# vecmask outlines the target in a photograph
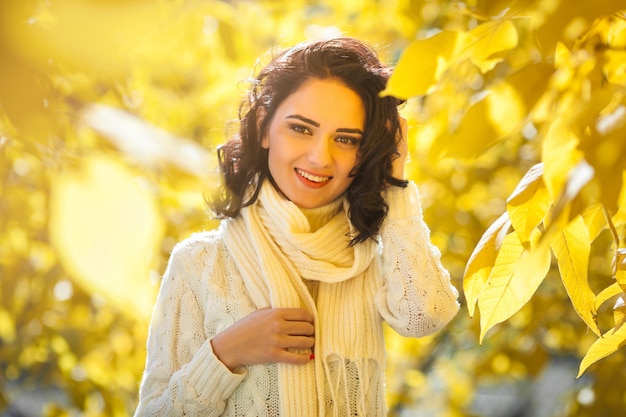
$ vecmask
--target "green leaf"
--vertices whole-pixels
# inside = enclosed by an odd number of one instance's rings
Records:
[[[425,94],[436,84],[440,77],[447,69],[451,61],[462,47],[464,43],[465,36],[464,32],[450,31],[443,31],[430,38],[412,42],[402,54],[386,87],[380,95],[390,95],[404,99]]]
[[[480,344],[487,331],[496,324],[506,320],[522,308],[531,298],[545,277],[550,267],[551,257],[549,248],[546,244],[536,245],[532,250],[525,250],[516,232],[512,232],[506,236],[498,254],[494,268],[483,290],[478,297],[478,303],[481,319],[481,325]],[[538,237],[533,237],[533,241],[538,241]]]
[[[591,243],[588,230],[581,216],[577,216],[573,221],[556,236],[552,244],[552,249],[556,258],[562,281],[570,299],[577,313],[592,331],[599,336],[601,333],[596,321],[597,311],[595,305],[596,298],[588,283],[588,266]]]
[[[505,235],[511,225],[506,211],[487,229],[476,246],[469,259],[464,273],[463,286],[470,317],[473,317],[475,307],[478,297],[488,280],[496,260],[497,254]]]
[[[597,339],[589,349],[581,362],[577,378],[579,378],[586,370],[590,366],[596,362],[612,354],[622,347],[626,345],[626,326],[622,326],[618,329],[614,328],[608,331],[601,337]]]
[[[552,202],[546,187],[543,182],[543,164],[540,163],[533,166],[522,179],[514,191],[507,200],[507,210],[513,226],[517,232],[523,244],[530,241],[531,232],[540,224],[546,215]]]

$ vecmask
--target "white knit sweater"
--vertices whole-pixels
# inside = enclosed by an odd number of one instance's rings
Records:
[[[423,220],[417,190],[413,182],[406,188],[391,187],[384,195],[390,211],[382,227],[379,245],[371,241],[348,247],[350,225],[346,218],[347,202],[338,201],[315,210],[301,210],[283,198],[267,182],[262,189],[259,200],[235,219],[224,221],[218,230],[196,234],[176,246],[169,261],[155,308],[148,338],[148,355],[136,416],[282,416],[286,417],[345,416],[383,416],[387,413],[384,397],[384,342],[382,338],[382,319],[402,335],[418,337],[438,331],[452,319],[458,310],[457,293],[440,261],[440,253],[429,241],[429,232]],[[307,308],[315,318],[315,360],[305,365],[272,364],[248,366],[233,374],[213,353],[210,341],[213,336],[257,309],[266,306]]]

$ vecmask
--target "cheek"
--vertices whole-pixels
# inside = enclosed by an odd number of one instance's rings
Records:
[[[268,148],[267,152],[267,156],[268,166],[270,173],[274,176],[282,176],[281,172],[287,167],[288,163],[285,158],[281,151],[280,147],[274,144]]]
[[[359,160],[358,154],[354,154],[347,158],[346,159],[344,163],[343,162],[344,169],[348,174],[352,173],[352,172],[354,168],[357,164]]]

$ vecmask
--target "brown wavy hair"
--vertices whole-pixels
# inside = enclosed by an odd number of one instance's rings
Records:
[[[406,187],[407,181],[392,177],[392,161],[399,156],[397,143],[401,136],[397,110],[402,101],[392,97],[381,97],[379,93],[383,90],[393,70],[381,62],[376,53],[370,46],[354,38],[342,37],[334,39],[304,42],[277,54],[255,77],[239,111],[239,132],[218,149],[219,164],[224,181],[221,191],[210,200],[211,209],[221,218],[237,216],[241,208],[256,202],[261,185],[266,178],[272,181],[268,166],[268,150],[261,147],[261,140],[280,104],[309,79],[331,79],[339,81],[358,94],[362,100],[365,108],[365,130],[358,153],[358,161],[351,174],[355,178],[345,193],[350,205],[348,216],[356,231],[350,243],[355,244],[371,238],[375,239],[389,208],[380,193],[389,185]]]

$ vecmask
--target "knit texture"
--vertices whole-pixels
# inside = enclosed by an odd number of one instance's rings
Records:
[[[447,324],[458,311],[457,292],[441,264],[439,251],[429,243],[429,233],[423,221],[416,187],[411,183],[407,189],[393,187],[384,194],[391,209],[381,231],[381,242],[368,241],[352,247],[348,245],[351,226],[346,217],[347,203],[341,199],[319,209],[301,210],[278,194],[269,183],[263,185],[258,202],[242,210],[240,217],[223,222],[219,230],[197,234],[178,245],[173,252],[165,274],[153,316],[148,343],[148,356],[136,416],[184,415],[235,416],[386,416],[384,397],[384,342],[382,332],[383,319],[404,336],[421,336],[435,332]],[[269,305],[276,307],[301,307],[313,313],[315,326],[315,360],[305,365],[272,364],[243,367],[239,373],[231,373],[213,354],[210,341],[213,336],[255,310]]]

